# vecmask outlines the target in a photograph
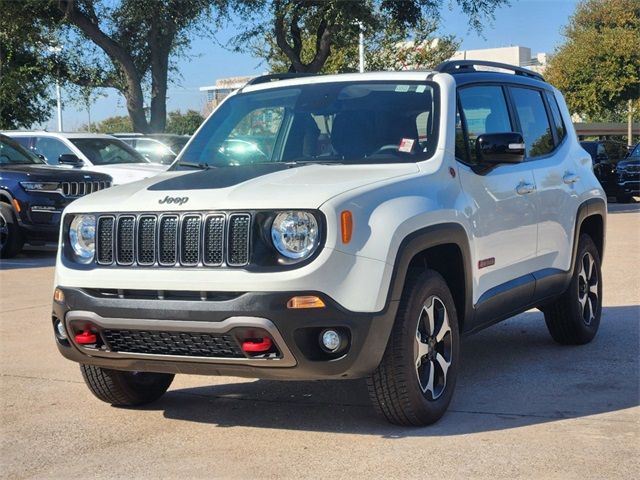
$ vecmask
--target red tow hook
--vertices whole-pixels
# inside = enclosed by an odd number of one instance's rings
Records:
[[[265,352],[269,351],[272,347],[273,343],[271,339],[266,337],[259,339],[253,339],[245,340],[242,344],[242,350],[245,352],[258,353]]]
[[[75,339],[76,343],[80,344],[81,345],[93,344],[97,343],[97,338],[96,334],[92,333],[88,330],[84,330],[81,334],[76,334]]]

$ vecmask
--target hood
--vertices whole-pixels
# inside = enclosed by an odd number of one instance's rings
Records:
[[[73,170],[45,165],[32,164],[30,165],[4,165],[0,167],[0,177],[9,175],[16,176],[23,176],[25,181],[47,181],[70,182],[97,181],[111,181],[111,177],[107,174],[97,172],[93,170]]]
[[[318,208],[329,199],[353,189],[393,178],[419,173],[418,165],[412,163],[378,165],[291,165],[283,164],[214,168],[208,170],[169,172],[142,181],[105,190],[74,202],[69,211],[101,212],[116,211],[175,211],[259,209]]]
[[[119,185],[126,184],[154,176],[167,170],[168,165],[164,165],[147,163],[134,163],[130,164],[124,164],[102,165],[103,166],[93,165],[88,168],[92,171],[101,172],[110,175],[113,179],[113,185]]]

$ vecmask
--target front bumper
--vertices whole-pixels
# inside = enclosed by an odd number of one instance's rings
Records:
[[[629,180],[631,181],[618,182],[618,192],[626,194],[636,196],[640,195],[640,181],[636,180]]]
[[[267,332],[274,342],[278,355],[269,359],[247,355],[243,358],[225,358],[111,351],[108,341],[101,349],[86,347],[77,343],[71,333],[67,341],[56,336],[57,346],[62,355],[73,361],[119,370],[238,376],[244,377],[301,380],[359,378],[368,375],[381,361],[395,318],[398,302],[390,302],[384,310],[378,313],[356,313],[346,310],[326,295],[316,292],[288,292],[266,293],[254,292],[218,295],[202,292],[201,300],[189,300],[160,293],[151,295],[149,291],[124,292],[59,287],[64,293],[64,303],[53,302],[53,321],[63,320],[68,332],[75,332],[84,325],[89,325],[99,336],[111,329],[139,332],[143,331],[150,335],[162,332],[197,332],[205,334],[226,334],[237,337],[239,331],[245,332],[256,329]],[[329,355],[319,347],[318,336],[326,328],[336,328],[348,337],[347,349],[337,357]],[[327,307],[318,309],[291,310],[286,307],[287,301],[295,295],[318,295]]]

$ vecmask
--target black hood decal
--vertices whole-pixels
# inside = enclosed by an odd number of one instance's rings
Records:
[[[262,164],[239,166],[233,166],[213,168],[205,170],[200,170],[187,174],[165,180],[149,186],[146,190],[153,191],[217,189],[231,187],[259,177],[291,168],[296,167],[297,165],[275,162],[268,164]]]

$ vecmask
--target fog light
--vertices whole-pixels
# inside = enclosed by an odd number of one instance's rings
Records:
[[[60,320],[56,321],[55,326],[56,332],[59,338],[63,339],[67,339],[68,338],[66,330],[63,323]]]
[[[338,332],[334,330],[328,329],[322,332],[321,337],[321,341],[322,345],[327,351],[332,352],[337,351],[341,344],[341,338]]]

